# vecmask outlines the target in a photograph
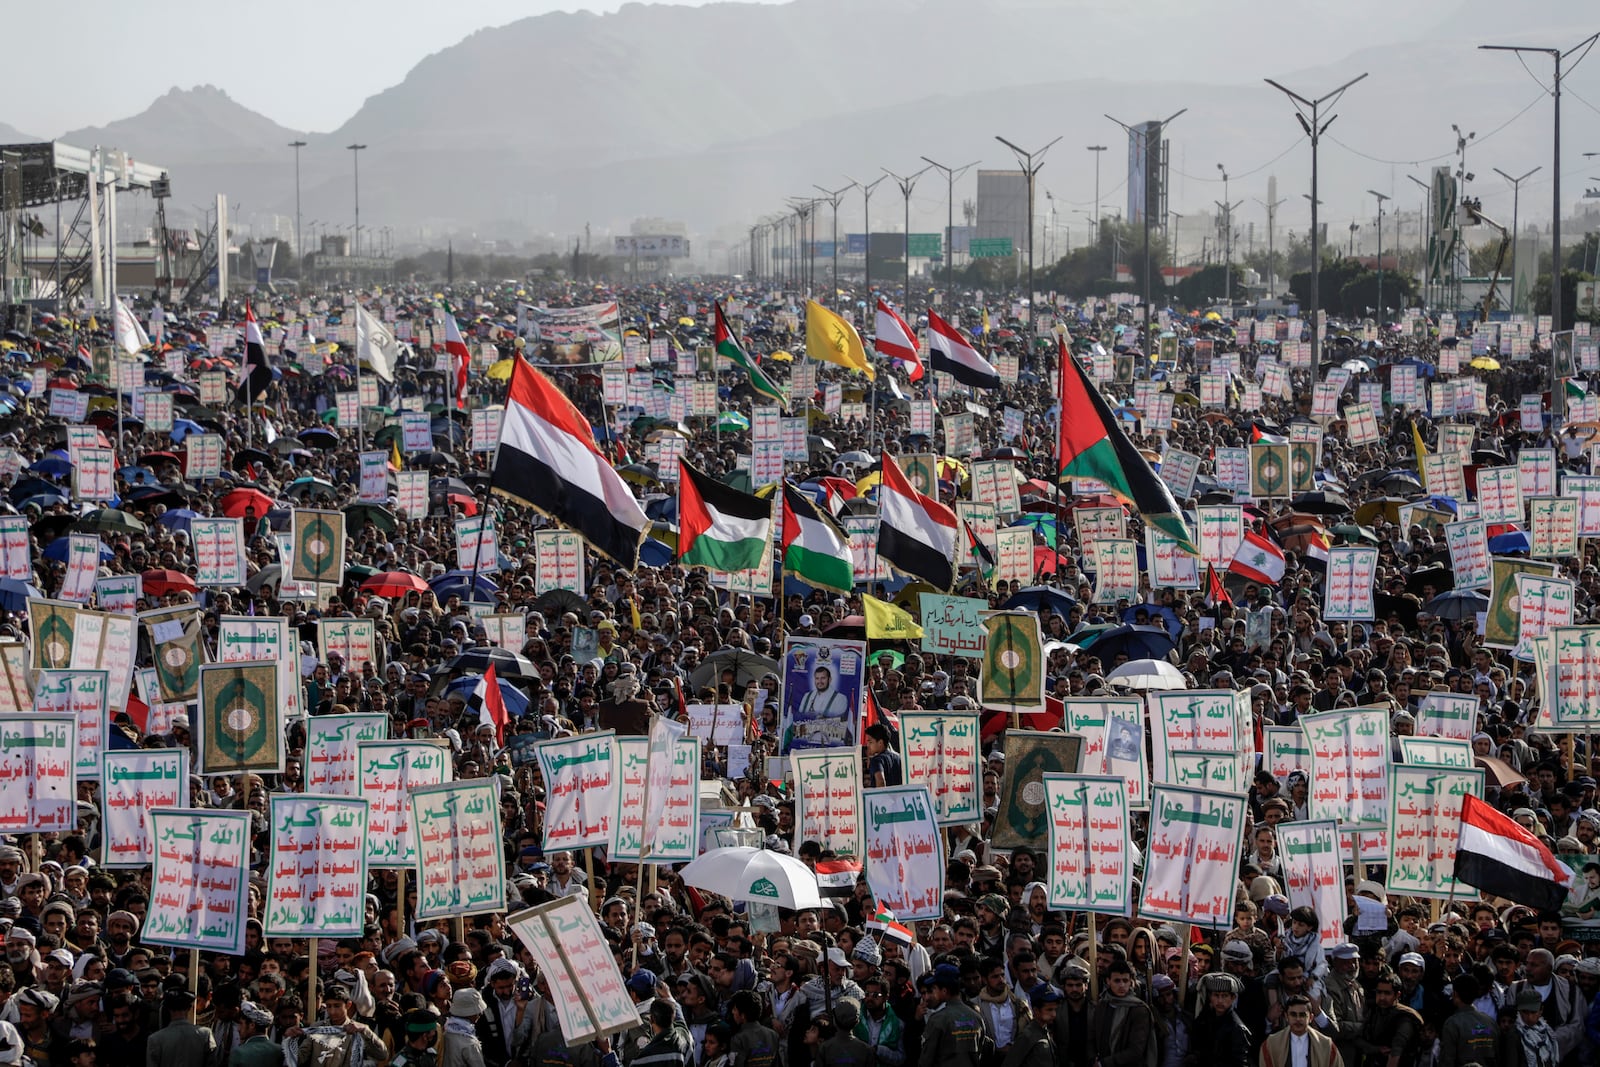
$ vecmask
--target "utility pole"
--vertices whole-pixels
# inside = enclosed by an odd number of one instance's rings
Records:
[[[1512,297],[1510,309],[1514,315],[1518,310],[1517,303],[1517,292],[1516,271],[1519,217],[1520,184],[1542,168],[1542,164],[1531,169],[1519,177],[1513,177],[1497,167],[1493,169],[1513,186],[1513,220],[1511,232],[1511,272],[1512,278],[1511,287]]]
[[[1146,169],[1146,190],[1140,190],[1140,201],[1143,205],[1141,212],[1143,223],[1143,291],[1142,295],[1144,307],[1142,341],[1146,356],[1150,353],[1153,341],[1151,326],[1153,294],[1151,280],[1150,244],[1151,214],[1159,209],[1159,204],[1148,203],[1148,175],[1150,166],[1156,167],[1159,175],[1161,146],[1168,125],[1188,110],[1184,108],[1156,124],[1155,156],[1151,157],[1150,130],[1147,124],[1138,135],[1144,138],[1144,154]],[[1106,118],[1123,128],[1131,137],[1135,135],[1134,128],[1106,113]],[[1158,189],[1162,180],[1158,177]]]
[[[864,235],[866,243],[864,254],[865,273],[864,278],[864,289],[870,305],[872,296],[871,290],[870,237],[871,233],[870,218],[870,199],[873,189],[884,180],[886,176],[881,176],[870,183],[864,183],[852,178],[853,185],[861,189],[863,193],[864,219]]]
[[[1043,158],[1048,149],[1062,139],[1060,135],[1035,152],[1028,152],[997,134],[996,139],[1014,153],[1025,174],[1027,183],[1028,247],[1028,290],[1027,294],[1030,326],[1033,317],[1035,220],[1034,216],[1036,175],[1043,165]]]
[[[858,184],[853,181],[835,192],[816,185],[812,186],[827,195],[820,200],[830,204],[832,211],[832,290],[829,301],[830,307],[838,303],[838,276],[837,217],[839,198],[842,193],[854,187]]]
[[[932,168],[925,167],[905,178],[883,167],[884,173],[897,182],[902,193],[904,209],[904,236],[905,240],[904,255],[904,290],[903,295],[904,307],[908,316],[911,312],[910,279],[910,247],[909,200],[918,178]]]
[[[1428,206],[1432,199],[1431,185],[1411,175],[1406,178],[1422,190],[1423,200],[1419,216],[1419,251],[1421,258],[1421,274],[1424,310],[1430,303],[1431,284],[1429,277],[1428,236],[1430,225]]]
[[[1100,174],[1101,154],[1107,150],[1107,145],[1088,145],[1085,149],[1095,154],[1095,198],[1093,222],[1097,237],[1100,224]]]
[[[1231,309],[1232,302],[1231,273],[1233,245],[1233,228],[1231,222],[1231,211],[1243,202],[1234,203],[1230,201],[1228,191],[1229,176],[1223,164],[1218,163],[1217,168],[1221,175],[1224,186],[1224,198],[1217,206],[1221,209],[1224,231],[1225,278],[1224,297]]]
[[[1382,227],[1383,223],[1383,203],[1391,197],[1369,188],[1368,192],[1376,198],[1378,207],[1377,228],[1377,270],[1378,324],[1381,328],[1385,320],[1385,309],[1383,303]]]
[[[1276,297],[1275,225],[1276,209],[1287,201],[1276,197],[1276,177],[1269,177],[1267,200],[1254,199],[1266,209],[1267,216],[1268,258],[1269,270],[1268,297]]]
[[[301,222],[301,191],[300,168],[300,149],[306,146],[307,142],[298,139],[289,143],[295,154],[296,221],[296,237],[295,248],[297,260],[296,269],[296,281],[303,286],[304,280],[302,276],[305,253],[302,241]]]
[[[353,233],[354,241],[354,246],[351,252],[352,256],[359,256],[360,252],[359,179],[359,152],[367,148],[367,145],[354,143],[346,147],[352,152],[354,171],[354,196],[355,224]]]
[[[1475,131],[1464,133],[1457,124],[1451,124],[1451,128],[1456,137],[1456,152],[1458,157],[1456,198],[1458,204],[1466,199],[1466,184],[1475,178],[1474,174],[1467,172],[1465,168],[1465,154],[1467,146],[1476,136]],[[1464,248],[1457,244],[1457,254],[1451,261],[1452,298],[1455,310],[1460,310],[1462,305],[1461,284],[1461,274],[1458,264]],[[1455,225],[1459,226],[1459,216],[1453,216],[1457,219]]]
[[[1313,382],[1318,379],[1322,339],[1319,284],[1320,280],[1321,233],[1318,219],[1320,203],[1318,196],[1318,148],[1321,136],[1338,116],[1333,114],[1324,123],[1321,118],[1321,107],[1335,102],[1346,90],[1369,75],[1365,72],[1317,99],[1309,99],[1268,78],[1264,81],[1287,96],[1295,107],[1297,120],[1310,139],[1312,152],[1311,191],[1311,247],[1312,253],[1310,302],[1312,328],[1310,377]]]
[[[924,161],[944,173],[947,179],[947,224],[945,256],[946,274],[946,313],[955,316],[955,307],[953,297],[954,243],[953,234],[953,182],[963,175],[980,161],[975,161],[956,168],[947,167],[932,160],[925,156],[921,156]]]

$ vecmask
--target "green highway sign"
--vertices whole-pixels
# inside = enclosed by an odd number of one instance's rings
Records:
[[[941,235],[937,233],[925,234],[911,233],[908,239],[908,254],[913,257],[937,257],[941,255]]]
[[[972,258],[990,258],[1011,256],[1013,252],[1013,241],[1008,237],[1000,238],[972,238],[969,243],[969,253]]]

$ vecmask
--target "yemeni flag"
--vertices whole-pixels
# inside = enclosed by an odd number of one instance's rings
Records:
[[[1063,365],[1060,425],[1058,437],[1059,481],[1075,477],[1095,478],[1115,495],[1138,509],[1144,521],[1177,541],[1184,550],[1199,556],[1199,549],[1168,486],[1159,479],[1116,422],[1108,405],[1066,348],[1064,339],[1058,339],[1059,357]]]
[[[272,383],[271,370],[267,363],[262,333],[252,307],[246,303],[244,377],[239,386],[236,394],[239,402],[247,405],[267,389]]]
[[[881,707],[870,685],[863,687],[863,702],[862,727],[863,731],[881,721],[898,739],[901,729],[900,719],[897,714]]]
[[[451,358],[455,377],[455,401],[457,409],[464,409],[470,354],[453,314],[446,308],[443,318],[444,349]]]
[[[929,325],[928,337],[930,361],[933,370],[949,373],[956,381],[974,388],[999,388],[1001,384],[1000,373],[966,339],[959,329],[944,320],[930,309],[928,313]]]
[[[1247,580],[1273,585],[1278,584],[1284,576],[1286,565],[1285,555],[1271,540],[1252,530],[1247,530],[1241,543],[1229,567],[1230,572],[1241,576]]]
[[[753,569],[770,559],[771,505],[768,500],[738,491],[698,470],[679,458],[679,527],[678,558],[683,565],[704,567],[714,572],[732,573]]]
[[[729,326],[720,302],[715,302],[714,307],[714,321],[715,325],[714,346],[716,354],[730,360],[747,374],[751,388],[757,394],[777,402],[786,409],[789,400],[784,392],[768,378],[757,363],[744,350],[735,338]]]
[[[894,361],[909,368],[909,380],[914,382],[920,380],[925,372],[918,354],[919,347],[915,332],[887,301],[880,297],[877,301],[874,346],[876,351]]]
[[[1460,829],[1454,866],[1455,880],[1480,890],[1544,912],[1557,911],[1566,899],[1574,877],[1572,871],[1525,829],[1487,803],[1469,794],[1463,798]]]
[[[876,915],[866,925],[869,932],[877,933],[881,940],[893,941],[908,949],[915,941],[914,931],[897,921],[891,911],[880,908]]]
[[[491,722],[496,728],[497,744],[504,745],[506,730],[509,720],[506,705],[501,692],[494,665],[490,663],[474,690],[473,700],[479,703],[480,711],[480,722]]]
[[[638,564],[638,552],[650,523],[631,491],[597,447],[588,421],[553,383],[518,354],[509,384],[499,446],[494,457],[490,480],[490,490],[536,510],[577,531],[598,552],[630,570]]]
[[[878,499],[880,515],[878,555],[897,571],[926,582],[937,590],[949,590],[954,584],[957,572],[958,540],[957,520],[953,512],[939,501],[915,491],[891,454],[882,455],[882,476]]]
[[[807,584],[840,592],[851,592],[854,584],[852,561],[848,540],[827,516],[804,494],[785,481],[782,486],[783,502],[781,543],[783,567],[789,575]]]
[[[820,897],[829,898],[847,898],[853,895],[856,884],[862,872],[862,863],[859,859],[833,858],[818,861],[815,867]]]

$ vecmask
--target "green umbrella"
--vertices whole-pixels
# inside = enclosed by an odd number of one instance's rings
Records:
[[[1354,524],[1340,524],[1332,527],[1331,532],[1348,542],[1360,542],[1375,545],[1379,543],[1379,539],[1375,532],[1365,526]]]
[[[374,575],[381,572],[378,568],[362,564],[353,564],[346,567],[344,575],[344,581],[359,584]]]
[[[89,512],[79,519],[74,528],[80,532],[142,534],[148,530],[142,521],[120,510],[109,508],[101,508]]]
[[[721,479],[727,485],[742,492],[749,493],[752,489],[750,474],[747,470],[735,470],[724,475]]]
[[[398,525],[395,515],[386,507],[373,503],[356,503],[345,508],[344,513],[349,521],[352,533],[358,531],[369,523],[387,534],[393,534],[397,531]]]
[[[721,413],[718,425],[720,430],[732,432],[748,430],[750,426],[748,418],[735,411],[725,411]]]

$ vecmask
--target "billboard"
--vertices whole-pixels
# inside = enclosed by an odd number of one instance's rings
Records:
[[[1459,229],[1457,223],[1457,181],[1447,165],[1433,168],[1430,185],[1429,202],[1430,230],[1427,278],[1428,283],[1439,283],[1449,278],[1459,243]]]
[[[1028,242],[1028,183],[1026,174],[1020,170],[979,170],[977,174],[976,231],[971,237],[978,239],[1008,239],[1013,247],[1025,247]]]
[[[1152,221],[1159,224],[1163,214],[1163,181],[1162,122],[1152,120],[1132,126],[1129,130],[1127,196],[1127,216],[1130,223],[1142,223],[1147,208],[1154,216]]]
[[[690,255],[690,242],[686,237],[671,235],[622,235],[614,237],[614,254],[625,256],[638,256],[642,258],[682,258]]]

